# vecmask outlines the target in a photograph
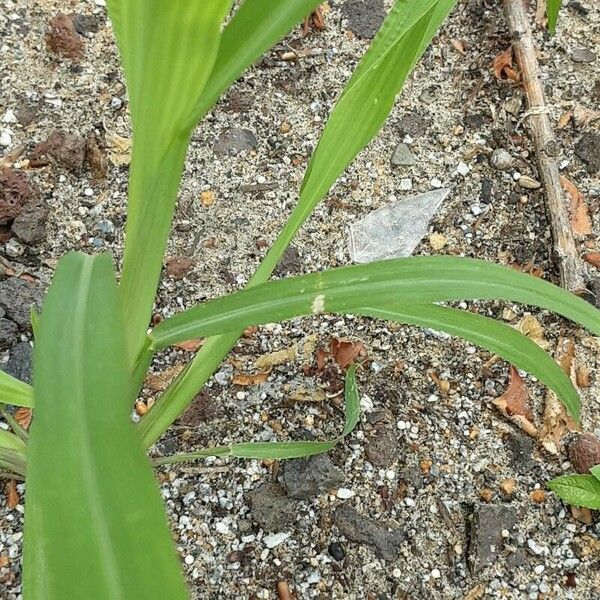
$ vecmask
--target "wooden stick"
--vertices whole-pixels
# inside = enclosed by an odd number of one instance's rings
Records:
[[[571,227],[568,206],[561,186],[558,167],[556,159],[559,153],[559,149],[549,117],[541,82],[536,51],[529,24],[529,18],[524,7],[523,0],[504,0],[504,9],[515,55],[521,73],[522,83],[528,106],[527,118],[537,157],[539,173],[544,189],[546,206],[553,238],[553,249],[560,273],[561,285],[572,292],[582,295],[589,296],[586,283],[587,279],[585,266],[579,256]]]

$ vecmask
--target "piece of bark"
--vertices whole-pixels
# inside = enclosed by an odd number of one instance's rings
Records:
[[[528,104],[527,120],[536,152],[540,179],[543,183],[546,205],[552,232],[554,253],[559,268],[562,286],[577,294],[588,295],[586,269],[578,254],[570,223],[569,210],[561,185],[557,161],[559,149],[549,118],[542,85],[536,51],[529,23],[529,18],[522,0],[504,0],[504,12],[511,36],[513,49],[521,75],[523,88]]]

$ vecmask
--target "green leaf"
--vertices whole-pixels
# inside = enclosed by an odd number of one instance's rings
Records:
[[[596,465],[590,469],[590,471],[594,477],[600,481],[600,465]]]
[[[552,35],[555,31],[558,17],[561,5],[561,0],[547,0],[547,6],[546,10],[547,14],[547,23],[548,29]]]
[[[253,63],[321,3],[321,0],[260,0],[245,0],[223,31],[218,53],[213,69],[195,110],[195,120],[199,121],[210,109],[226,89]]]
[[[350,266],[267,283],[203,303],[165,320],[156,326],[149,335],[152,348],[156,350],[185,340],[213,335],[223,331],[242,329],[252,324],[275,322],[303,315],[331,312],[351,312],[358,307],[415,304],[427,304],[444,301],[475,299],[501,299],[529,304],[554,311],[586,327],[596,335],[600,335],[600,311],[582,299],[545,281],[510,268],[480,260],[446,256],[421,256]]]
[[[121,288],[125,317],[126,337],[132,363],[139,350],[149,322],[191,130],[195,125],[195,108],[216,59],[223,20],[229,11],[231,0],[205,0],[198,2],[179,0],[108,0],[108,8],[120,51],[127,81],[133,129],[133,145],[130,172],[128,216]]]
[[[536,377],[554,391],[564,403],[571,415],[578,421],[580,413],[580,402],[578,394],[570,379],[552,357],[530,339],[506,324],[473,313],[435,305],[406,305],[386,308],[361,308],[355,313],[430,328],[457,336],[497,354],[506,360]]]
[[[554,479],[548,483],[548,487],[553,491],[562,499],[569,504],[595,509],[600,509],[600,481],[591,475],[566,475]]]
[[[179,463],[214,456],[228,456],[240,458],[267,459],[279,460],[305,457],[329,451],[354,429],[360,418],[360,400],[355,378],[356,366],[352,365],[347,372],[345,382],[345,424],[341,435],[332,440],[321,442],[303,441],[281,442],[259,442],[237,443],[226,446],[211,448],[196,452],[175,455],[154,459],[155,466]]]
[[[6,471],[9,474],[15,474],[21,477],[25,477],[27,448],[23,440],[11,433],[5,430],[0,428],[0,470]]]
[[[24,556],[24,600],[63,600],[67,598],[84,598],[90,600],[144,600],[155,597],[181,599],[187,597],[181,570],[176,558],[160,497],[150,466],[130,418],[131,407],[128,398],[128,374],[121,308],[110,257],[106,254],[94,257],[71,253],[61,259],[43,308],[34,357],[34,382],[36,393],[36,410],[30,433],[28,456]]]
[[[31,408],[34,404],[33,391],[29,385],[12,376],[5,372],[0,370],[0,402],[13,405]]]

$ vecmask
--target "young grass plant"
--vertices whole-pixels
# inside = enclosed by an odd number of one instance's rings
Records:
[[[337,101],[310,162],[295,209],[245,290],[201,304],[168,319],[147,333],[188,143],[194,126],[239,75],[319,3],[314,0],[247,0],[230,16],[231,0],[171,0],[108,0],[108,5],[127,80],[133,131],[125,253],[119,287],[110,257],[70,254],[61,259],[35,332],[34,390],[5,374],[0,374],[0,402],[36,408],[29,438],[13,423],[13,433],[0,429],[0,466],[10,477],[27,477],[24,576],[24,600],[77,598],[133,600],[152,597],[182,598],[186,595],[149,463],[142,451],[152,445],[188,406],[248,325],[328,312],[351,313],[446,331],[489,349],[539,378],[558,394],[574,419],[580,416],[579,398],[569,379],[550,356],[516,330],[485,317],[439,305],[450,300],[490,298],[521,302],[552,310],[600,335],[600,312],[582,300],[542,280],[497,265],[452,257],[417,257],[349,267],[272,282],[267,282],[294,235],[352,160],[380,129],[405,81],[456,0],[398,0]],[[336,439],[319,442],[237,443],[154,460],[154,466],[209,456],[282,459],[326,452],[351,432],[360,418],[355,366],[346,373],[344,429]],[[128,416],[155,352],[172,344],[200,336],[207,337],[202,349],[135,429]]]

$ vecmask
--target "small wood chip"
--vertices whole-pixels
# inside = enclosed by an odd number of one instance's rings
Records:
[[[20,501],[20,497],[17,490],[15,480],[11,479],[7,483],[5,487],[6,499],[7,507],[11,510],[16,508]]]

